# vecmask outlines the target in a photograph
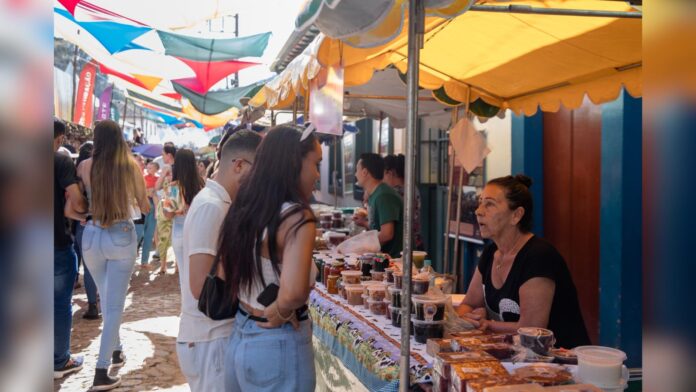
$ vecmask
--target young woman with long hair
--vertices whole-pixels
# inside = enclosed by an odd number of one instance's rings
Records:
[[[313,391],[315,387],[315,376],[311,338],[311,323],[308,319],[306,305],[311,287],[313,265],[311,258],[315,234],[316,222],[309,203],[315,184],[319,177],[318,166],[322,157],[320,145],[313,134],[301,141],[301,129],[290,126],[278,126],[270,131],[261,143],[254,163],[224,221],[220,237],[218,256],[223,267],[222,276],[231,299],[239,299],[239,310],[236,316],[235,327],[226,355],[226,391],[275,390]],[[259,295],[272,283],[280,287],[276,298],[271,297],[269,301],[258,301]]]
[[[165,199],[163,202],[165,216],[170,219],[173,219],[172,238],[172,245],[175,255],[177,267],[180,264],[183,257],[183,227],[188,209],[193,199],[205,185],[203,178],[200,177],[195,156],[191,150],[185,149],[179,149],[176,153],[173,168],[172,177],[172,181],[170,185],[170,193],[171,199]]]
[[[120,384],[120,379],[110,377],[107,373],[109,366],[120,367],[125,363],[119,336],[119,331],[128,287],[137,254],[137,243],[133,217],[139,217],[142,210],[145,214],[151,209],[146,197],[144,180],[139,168],[131,154],[118,124],[108,119],[97,123],[94,129],[94,147],[92,157],[82,162],[78,168],[78,175],[82,178],[89,201],[89,213],[83,221],[85,225],[82,240],[82,248],[84,260],[94,279],[101,297],[103,324],[99,353],[92,391],[111,390]]]

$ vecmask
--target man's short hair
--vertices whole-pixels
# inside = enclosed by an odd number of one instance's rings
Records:
[[[254,154],[262,140],[262,138],[258,133],[247,130],[239,130],[230,136],[221,148],[221,159],[226,160],[231,157],[235,157],[239,154],[244,153]]]
[[[174,157],[176,154],[177,148],[173,145],[168,144],[164,143],[166,144],[163,147],[163,152],[167,154],[171,154]]]
[[[58,137],[66,134],[66,126],[64,122],[59,119],[55,118],[54,119],[54,139],[58,138]]]
[[[374,179],[378,180],[382,180],[384,175],[384,159],[379,155],[375,153],[364,153],[360,156],[361,166],[366,169]]]
[[[152,161],[152,160],[148,162],[147,161],[147,165],[154,165],[159,171],[160,166],[156,161]]]

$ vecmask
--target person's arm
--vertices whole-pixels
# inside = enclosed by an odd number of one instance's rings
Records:
[[[184,224],[184,229],[187,233],[186,242],[188,251],[189,263],[189,287],[194,298],[198,299],[201,292],[207,276],[211,269],[217,254],[219,228],[222,226],[226,213],[217,206],[210,203],[206,203],[198,206],[192,213],[190,212]],[[223,274],[220,278],[225,279]]]
[[[66,201],[64,209],[64,215],[68,218],[78,221],[82,221],[86,220],[88,213],[88,208],[86,200],[83,196],[78,184],[73,184],[66,188]]]
[[[394,238],[395,226],[394,222],[389,222],[381,225],[380,230],[378,234],[378,238],[381,246],[390,241]]]
[[[295,231],[293,225],[304,219],[313,219],[312,213],[304,211],[294,214],[286,219],[281,225],[279,233],[283,233],[284,243],[282,249],[283,272],[280,277],[280,287],[277,300],[265,309],[265,316],[269,321],[265,323],[259,323],[259,326],[266,328],[275,328],[293,319],[293,325],[297,327],[297,321],[294,317],[294,310],[305,304],[311,289],[309,282],[316,225],[313,221],[306,222]]]
[[[516,322],[504,322],[489,320],[482,321],[479,329],[487,329],[497,333],[515,333],[519,327],[533,327],[546,328],[548,324],[550,312],[555,290],[555,282],[548,278],[538,277],[530,279],[521,286],[519,290],[520,302],[520,319]]]
[[[164,183],[166,179],[171,177],[171,166],[168,166],[163,169],[161,174],[159,178],[157,180],[155,188],[158,190],[162,190]]]
[[[212,267],[215,260],[215,256],[207,253],[196,253],[189,256],[190,263],[189,266],[189,284],[191,292],[194,298],[198,300],[202,291],[206,278]]]
[[[483,292],[482,276],[478,268],[476,268],[465,297],[463,303],[459,306],[455,308],[456,313],[462,318],[474,325],[476,327],[480,327],[480,320],[485,319],[486,314],[485,309],[485,302]]]
[[[134,161],[133,169],[134,167],[134,173],[135,197],[142,214],[148,214],[151,207],[147,197],[146,187],[145,183],[144,178],[139,168]]]

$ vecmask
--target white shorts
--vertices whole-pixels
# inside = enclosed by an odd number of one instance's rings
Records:
[[[230,337],[226,337],[204,342],[177,342],[176,347],[178,357],[181,370],[186,378],[192,392],[224,391],[225,379],[224,365],[225,351],[229,343]]]

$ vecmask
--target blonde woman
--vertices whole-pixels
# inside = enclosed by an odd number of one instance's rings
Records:
[[[116,367],[124,366],[125,360],[120,343],[119,332],[127,290],[137,254],[137,242],[133,217],[140,216],[141,211],[148,214],[150,206],[146,196],[144,180],[139,168],[129,150],[119,126],[114,121],[107,120],[97,123],[94,129],[94,148],[92,158],[83,161],[78,168],[78,175],[82,178],[89,201],[89,215],[84,218],[84,231],[82,241],[83,257],[94,279],[101,297],[103,325],[99,354],[92,391],[103,391],[115,388],[120,384],[120,378],[107,375],[109,366]]]

